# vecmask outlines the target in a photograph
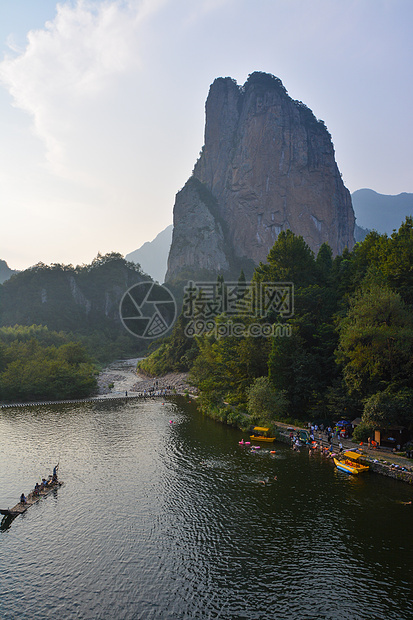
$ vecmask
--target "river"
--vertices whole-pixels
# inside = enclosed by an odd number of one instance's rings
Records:
[[[264,445],[255,454],[237,442],[247,435],[199,415],[194,405],[179,397],[164,401],[113,401],[0,410],[0,508],[11,506],[60,460],[61,488],[32,507],[0,533],[0,618],[133,620],[208,619],[406,620],[413,618],[413,551],[412,528],[413,506],[402,504],[413,498],[411,486],[373,474],[358,478],[341,473],[319,455],[309,456],[307,450],[297,454],[282,444],[274,443],[275,455]],[[266,486],[258,481],[268,478]]]

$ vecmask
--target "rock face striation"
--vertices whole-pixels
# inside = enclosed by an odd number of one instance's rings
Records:
[[[350,195],[343,183],[335,159],[331,137],[323,121],[317,120],[310,109],[289,97],[281,81],[272,75],[257,72],[251,75],[241,88],[232,78],[217,78],[212,85],[206,103],[205,143],[191,177],[175,198],[173,236],[168,262],[167,281],[179,280],[189,276],[217,272],[238,277],[241,268],[250,273],[255,265],[265,260],[280,231],[288,229],[302,236],[316,254],[323,242],[329,243],[334,255],[354,246],[354,214]]]

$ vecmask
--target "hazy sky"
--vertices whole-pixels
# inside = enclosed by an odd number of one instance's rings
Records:
[[[253,71],[268,71],[281,79],[290,96],[307,104],[317,117],[324,120],[333,138],[338,166],[350,192],[366,186],[386,195],[413,191],[413,69],[413,0],[66,0],[0,0],[0,200],[1,210],[0,257],[19,270],[38,262],[89,263],[98,252],[131,252],[171,223],[175,195],[189,177],[203,143],[204,107],[210,84],[218,76],[231,76],[241,85]]]

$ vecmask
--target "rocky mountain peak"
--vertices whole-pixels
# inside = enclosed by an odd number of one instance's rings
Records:
[[[330,245],[334,254],[341,253],[346,246],[350,248],[354,245],[354,216],[350,194],[343,184],[335,159],[331,137],[323,121],[319,121],[307,106],[290,98],[280,79],[266,73],[254,72],[241,88],[232,78],[217,78],[211,86],[206,103],[205,143],[190,180],[177,195],[174,210],[174,228],[166,280],[179,279],[184,273],[206,271],[237,275],[241,267],[251,267],[265,260],[280,231],[289,229],[301,236],[316,253],[324,241]]]

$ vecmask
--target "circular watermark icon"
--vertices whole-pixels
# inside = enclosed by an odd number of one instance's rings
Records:
[[[175,321],[177,311],[175,299],[171,293],[166,287],[150,281],[136,284],[128,289],[124,294],[120,302],[120,318],[126,330],[137,337],[145,339],[154,339],[162,336],[168,331]]]

